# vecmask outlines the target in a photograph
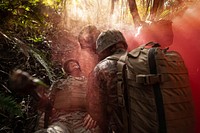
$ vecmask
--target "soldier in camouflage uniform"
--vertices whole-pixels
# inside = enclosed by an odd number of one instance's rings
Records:
[[[80,32],[78,36],[78,40],[81,48],[80,50],[79,59],[80,65],[82,69],[83,74],[84,74],[87,78],[89,74],[94,68],[98,62],[98,55],[94,52],[96,52],[96,40],[100,32],[97,28],[98,27],[91,25],[87,25],[89,26],[85,26]]]
[[[85,77],[82,74],[79,64],[76,60],[70,60],[64,63],[64,69],[66,73],[66,77],[65,79],[61,79],[54,83],[51,87],[49,96],[48,96],[52,103],[52,110],[50,120],[50,126],[46,129],[41,131],[37,131],[37,133],[45,133],[43,132],[52,133],[91,133],[95,132],[96,133],[95,129],[89,130],[83,126],[83,122],[84,118],[86,115],[86,87],[87,81]]]
[[[104,133],[110,132],[121,133],[124,131],[123,126],[122,118],[121,109],[118,104],[117,89],[117,60],[113,60],[109,59],[110,56],[114,57],[126,53],[127,45],[126,41],[124,37],[120,31],[116,30],[109,30],[105,32],[102,32],[99,36],[97,40],[97,45],[96,50],[101,60],[96,66],[90,76],[88,81],[89,89],[87,94],[87,98],[89,103],[88,108],[89,115],[86,117],[85,122],[86,123],[90,122],[92,120],[97,121],[97,122],[101,129]]]

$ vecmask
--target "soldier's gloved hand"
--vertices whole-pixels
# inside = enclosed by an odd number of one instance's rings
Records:
[[[97,126],[97,122],[94,120],[93,119],[88,113],[84,119],[84,123],[83,126],[87,129],[91,129],[96,127]]]

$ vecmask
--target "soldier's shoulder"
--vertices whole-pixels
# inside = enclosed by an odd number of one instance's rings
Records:
[[[115,68],[116,64],[117,63],[113,60],[103,59],[105,60],[103,60],[97,64],[94,70],[97,72],[105,71]]]

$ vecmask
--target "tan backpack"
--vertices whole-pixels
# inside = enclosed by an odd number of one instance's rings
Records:
[[[181,56],[178,52],[172,51],[166,51],[169,49],[161,49],[157,43],[151,42],[147,44],[139,47],[120,57],[118,61],[118,99],[119,103],[124,110],[123,112],[124,128],[124,132],[133,133],[194,133],[194,111],[189,80],[188,72],[183,60]]]

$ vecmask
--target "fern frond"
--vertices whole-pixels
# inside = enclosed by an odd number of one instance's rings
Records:
[[[7,112],[11,115],[17,115],[21,116],[22,114],[22,110],[21,112],[20,105],[14,100],[15,99],[10,96],[6,96],[0,93],[0,108],[1,112],[5,113],[6,112]]]

